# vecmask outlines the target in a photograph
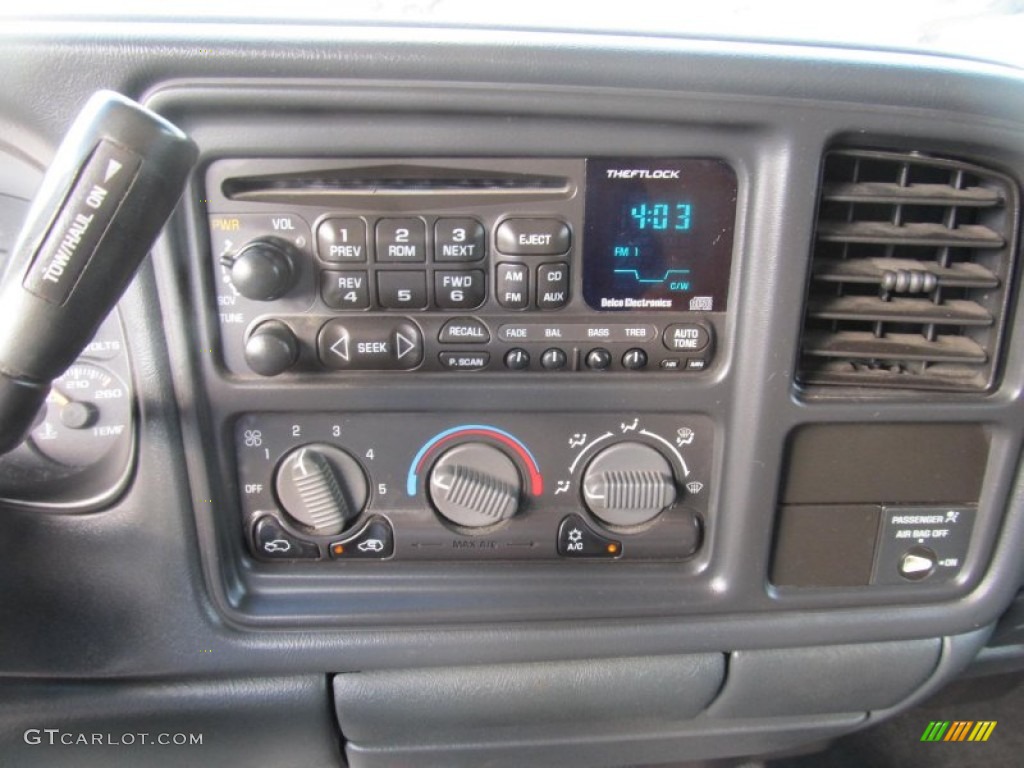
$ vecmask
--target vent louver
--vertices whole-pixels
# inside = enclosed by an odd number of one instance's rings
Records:
[[[1016,244],[1018,197],[1016,186],[1005,176],[964,163],[916,153],[840,150],[826,155],[820,197],[799,375],[800,383],[957,391],[982,391],[993,385]]]

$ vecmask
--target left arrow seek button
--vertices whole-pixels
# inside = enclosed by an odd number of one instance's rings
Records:
[[[411,321],[405,318],[347,318],[328,321],[321,329],[318,338],[318,351],[321,362],[326,368],[333,370],[409,370],[417,367],[423,360],[423,337],[418,327]]]

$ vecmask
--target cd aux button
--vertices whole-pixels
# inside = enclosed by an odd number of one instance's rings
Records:
[[[567,263],[541,264],[537,270],[537,306],[541,309],[558,309],[564,307],[568,301],[569,279],[569,269]]]

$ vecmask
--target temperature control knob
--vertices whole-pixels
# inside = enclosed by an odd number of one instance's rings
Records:
[[[503,452],[485,443],[469,442],[448,450],[436,462],[429,476],[429,492],[431,500],[438,513],[451,522],[468,528],[479,528],[493,525],[513,516],[518,509],[521,484],[519,472],[512,460]]]
[[[337,535],[365,508],[368,494],[367,480],[358,462],[344,451],[327,444],[312,444],[298,448],[287,454],[278,467],[275,478],[275,489],[281,506],[294,521],[312,533],[319,535]]]
[[[584,473],[582,484],[584,502],[591,513],[604,522],[616,526],[633,526],[649,522],[676,500],[677,493],[672,468],[663,455],[650,446],[636,442],[623,442],[604,449],[591,460]]]
[[[297,275],[294,249],[288,244],[282,241],[268,238],[255,240],[248,244],[235,256],[225,256],[220,262],[230,269],[230,281],[242,296],[257,301],[272,301],[288,293],[295,284]]]

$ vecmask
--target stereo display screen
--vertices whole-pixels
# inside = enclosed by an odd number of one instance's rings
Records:
[[[734,171],[722,161],[710,159],[631,158],[587,159],[583,253],[583,289],[585,301],[592,309],[610,311],[725,311],[727,304],[738,183]]]

